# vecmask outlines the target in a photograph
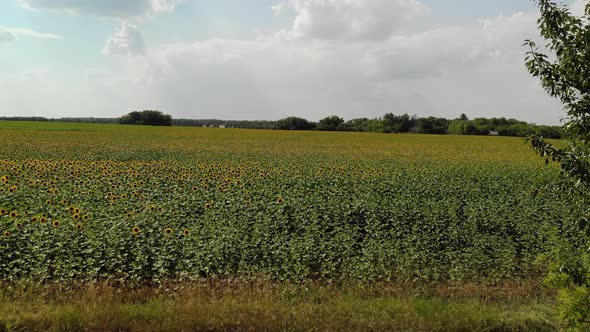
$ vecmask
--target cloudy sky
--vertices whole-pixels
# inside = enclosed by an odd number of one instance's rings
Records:
[[[537,10],[530,0],[123,0],[1,0],[0,8],[0,115],[62,117],[79,116],[116,117],[133,110],[158,109],[179,118],[276,119],[293,115],[315,120],[334,113],[348,119],[359,117],[378,117],[387,112],[440,116],[454,118],[464,112],[471,117],[506,116],[543,124],[558,124],[563,114],[558,103],[549,98],[524,68],[522,40],[536,36]],[[568,0],[578,12],[587,0]]]

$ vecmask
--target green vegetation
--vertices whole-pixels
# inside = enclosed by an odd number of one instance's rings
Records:
[[[132,112],[124,116],[119,119],[119,123],[124,124],[142,125],[159,126],[172,126],[172,117],[159,111],[151,110],[146,110],[141,112]]]
[[[384,117],[372,119],[364,118],[358,118],[346,121],[337,115],[330,116],[322,119],[317,123],[298,117],[288,117],[277,121],[257,120],[178,119],[165,119],[166,125],[181,126],[252,129],[301,130],[340,131],[385,133],[451,134],[462,135],[491,135],[523,137],[530,133],[536,133],[545,138],[554,139],[560,139],[563,135],[563,131],[560,127],[531,124],[514,119],[498,118],[477,118],[470,121],[464,113],[459,119],[451,120],[443,118],[429,117],[419,118],[407,114],[399,115],[388,113]],[[0,117],[0,120],[23,121],[70,122],[89,123],[131,123],[140,124],[145,123],[140,112],[133,112],[120,119],[100,118],[74,118],[48,119],[36,117],[18,117],[6,118]]]
[[[557,327],[551,299],[544,295],[530,295],[528,289],[511,287],[481,288],[475,293],[468,288],[454,290],[455,296],[448,296],[449,289],[441,289],[432,295],[416,295],[383,284],[370,287],[332,287],[308,285],[300,286],[257,284],[252,285],[203,283],[180,286],[172,284],[156,288],[142,288],[128,289],[99,284],[73,290],[60,289],[58,285],[41,287],[9,287],[0,292],[0,331],[23,330],[56,331],[71,330],[152,331],[223,330],[236,331],[269,330],[307,331],[311,330],[350,331],[367,330],[380,331],[555,331]],[[496,298],[490,298],[490,294],[496,294]],[[523,290],[528,293],[521,298]]]
[[[338,282],[355,280],[420,283],[467,282],[495,283],[533,278],[543,269],[533,263],[553,246],[555,233],[569,204],[567,199],[542,188],[555,181],[557,169],[545,168],[519,139],[448,136],[382,135],[375,134],[251,131],[179,128],[157,128],[92,125],[85,131],[0,131],[0,155],[11,157],[0,161],[0,186],[1,230],[9,233],[0,240],[0,277],[4,280],[123,280],[131,282],[219,278]],[[50,128],[57,125],[38,123],[37,128]]]
[[[376,330],[554,330],[557,326],[552,294],[544,294],[538,284],[549,262],[542,258],[566,238],[573,246],[583,235],[562,227],[562,217],[571,205],[569,199],[549,189],[558,181],[558,168],[545,165],[519,138],[498,137],[409,135],[386,135],[370,133],[252,130],[31,122],[0,122],[0,170],[0,279],[4,283],[0,297],[0,322],[7,329],[120,329],[141,330],[150,325],[157,329],[254,329],[290,326],[297,331],[319,326],[329,330],[369,328]],[[67,289],[100,285],[117,288],[95,294]],[[502,285],[518,285],[501,297]],[[221,295],[213,295],[221,282]],[[28,287],[41,287],[27,294]],[[398,293],[385,289],[406,289]]]
[[[555,146],[538,135],[531,135],[530,139],[533,147],[547,162],[556,161],[561,167],[563,182],[559,190],[572,197],[571,209],[564,216],[564,227],[582,235],[577,242],[571,242],[569,236],[563,234],[561,243],[555,246],[551,256],[553,260],[546,282],[561,288],[559,299],[560,305],[560,316],[572,330],[582,331],[590,328],[590,260],[588,248],[590,247],[590,180],[590,98],[590,47],[590,2],[586,3],[583,17],[574,16],[566,6],[545,0],[537,0],[541,15],[538,22],[541,36],[547,41],[546,48],[541,51],[531,39],[525,43],[530,49],[526,57],[526,66],[532,75],[539,78],[548,94],[560,100],[568,116],[564,127],[568,138],[565,145]]]

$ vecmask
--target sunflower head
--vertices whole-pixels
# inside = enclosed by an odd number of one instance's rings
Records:
[[[15,225],[16,228],[22,228],[23,226],[23,224],[19,222],[18,221]]]
[[[3,215],[7,213],[7,210],[3,208],[0,208],[0,215]]]
[[[190,230],[188,229],[184,229],[183,232],[183,236],[187,237],[188,236],[190,235]]]
[[[52,205],[52,201],[48,199],[47,201],[46,199],[46,204],[48,205]]]
[[[76,214],[80,214],[81,211],[80,208],[75,208],[73,212]]]
[[[39,218],[39,220],[41,223],[45,223],[47,220],[48,219],[44,216],[43,216]]]
[[[83,229],[83,224],[81,223],[77,223],[75,226],[76,229],[80,231]]]
[[[210,203],[206,203],[205,206],[206,209],[208,209],[212,208],[212,204]]]
[[[164,234],[168,236],[172,234],[173,232],[174,231],[170,228],[165,228],[164,230]]]
[[[133,234],[137,235],[138,234],[142,231],[141,230],[138,226],[134,226],[131,230]]]
[[[284,199],[282,197],[278,197],[276,202],[279,204],[280,204],[284,203]]]
[[[89,220],[90,219],[90,215],[88,213],[86,214],[81,218],[84,220]]]
[[[73,219],[75,220],[79,220],[80,218],[80,214],[78,213],[74,213],[72,216]]]
[[[61,224],[62,223],[58,220],[54,220],[52,223],[52,226],[55,228],[59,227]]]
[[[10,237],[11,233],[8,231],[4,231],[3,234],[5,238]]]
[[[37,216],[33,216],[31,219],[32,222],[37,222],[38,220]]]
[[[17,217],[18,215],[17,211],[12,211],[11,213],[10,211],[9,217],[13,219]]]

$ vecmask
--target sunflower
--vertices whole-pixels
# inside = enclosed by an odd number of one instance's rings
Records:
[[[18,215],[17,211],[12,211],[11,213],[10,211],[9,217],[13,219],[17,217]]]
[[[173,232],[174,231],[170,228],[165,228],[164,230],[164,234],[168,236],[172,234]]]
[[[132,233],[136,235],[140,233],[141,231],[141,230],[138,226],[134,226],[131,231],[132,231]]]
[[[23,226],[23,224],[19,222],[18,221],[15,225],[16,228],[22,228]]]
[[[131,218],[133,215],[133,213],[129,212],[126,214],[127,218]]]
[[[68,210],[72,213],[73,213],[76,208],[73,206],[69,206]]]
[[[86,213],[88,214],[86,214],[81,218],[84,220],[89,220],[90,218],[90,214]]]
[[[3,208],[0,208],[0,215],[3,215],[7,213],[7,210]]]
[[[83,229],[83,224],[81,223],[77,223],[75,226],[76,229],[79,230],[79,231]]]
[[[5,238],[10,237],[11,233],[8,231],[4,231],[3,234]]]
[[[72,216],[73,219],[75,220],[79,220],[80,218],[80,214],[78,213],[74,213]]]
[[[209,209],[212,208],[212,204],[210,203],[206,203],[205,205],[205,209]]]
[[[58,220],[56,220],[52,222],[52,226],[55,228],[59,227],[61,224],[62,223]]]
[[[74,211],[75,214],[80,214],[81,212],[82,211],[78,208],[77,207]]]
[[[186,237],[190,235],[190,230],[188,229],[184,229],[182,234]]]
[[[246,206],[250,206],[251,205],[251,201],[250,200],[246,200],[245,203]]]
[[[52,201],[48,199],[47,201],[46,199],[46,205],[52,205]]]
[[[42,223],[45,223],[47,220],[45,216],[43,216],[38,220]]]
[[[282,197],[278,197],[276,202],[279,204],[280,204],[284,203],[284,199]]]
[[[163,208],[161,207],[159,207],[157,208],[158,212],[162,212],[163,210]]]
[[[38,220],[37,216],[33,216],[31,219],[32,222],[37,222]]]
[[[13,186],[9,188],[9,192],[14,193],[16,191],[17,187],[15,186]]]

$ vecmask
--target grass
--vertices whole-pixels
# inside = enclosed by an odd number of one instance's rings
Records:
[[[468,287],[436,289],[420,294],[412,294],[403,289],[384,285],[360,286],[324,286],[312,285],[302,286],[267,284],[237,284],[227,283],[216,285],[204,283],[126,289],[102,285],[89,286],[82,290],[64,290],[54,286],[20,287],[5,287],[0,298],[0,331],[26,330],[51,331],[74,330],[147,331],[307,331],[311,330],[330,331],[551,331],[557,330],[551,297],[525,285],[510,285],[496,288]],[[496,298],[489,298],[489,294],[495,294]]]

